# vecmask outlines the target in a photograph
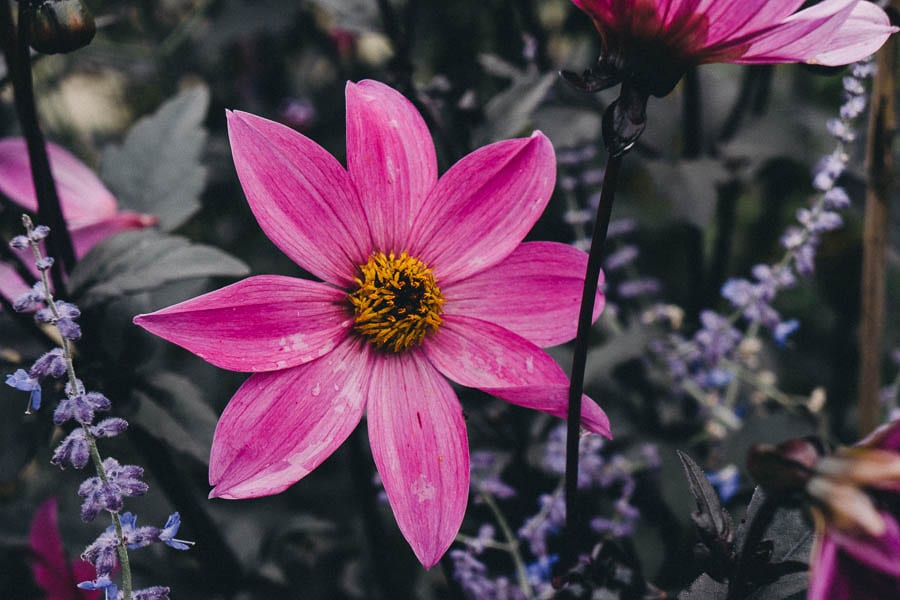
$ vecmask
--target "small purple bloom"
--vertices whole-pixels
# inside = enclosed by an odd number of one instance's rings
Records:
[[[112,417],[103,420],[91,427],[90,430],[91,434],[96,438],[109,438],[117,436],[126,430],[128,426],[128,422],[124,419],[116,417]]]
[[[54,348],[37,359],[29,371],[29,376],[36,379],[44,378],[49,376],[57,379],[65,376],[67,370],[67,366],[63,350],[60,348]]]
[[[773,330],[773,337],[779,347],[785,347],[788,337],[798,329],[800,325],[799,321],[795,319],[791,319],[791,320],[779,323]]]
[[[36,378],[30,376],[27,372],[22,369],[18,369],[12,374],[7,375],[6,384],[18,390],[30,392],[29,404],[26,410],[26,415],[33,410],[37,410],[41,407],[42,393],[40,383]]]
[[[86,440],[83,428],[76,428],[60,443],[54,451],[50,462],[64,470],[66,465],[70,465],[77,469],[81,469],[85,467],[89,459],[89,446]]]
[[[55,322],[61,336],[72,341],[76,341],[81,338],[81,330],[79,325],[73,320],[66,318],[62,318]]]
[[[168,600],[169,598],[170,588],[163,586],[154,586],[152,587],[138,590],[134,590],[132,596],[133,600]]]
[[[169,516],[165,525],[158,535],[158,539],[168,546],[180,550],[188,550],[193,543],[180,540],[175,538],[180,527],[180,513],[176,512]],[[481,536],[481,532],[479,532],[479,537]]]
[[[50,232],[50,227],[43,225],[37,225],[30,233],[28,237],[32,241],[36,242],[40,241],[44,239],[48,236]]]
[[[23,235],[16,235],[9,241],[9,246],[13,249],[21,251],[27,249],[30,245],[29,239]]]
[[[823,198],[825,207],[834,210],[844,210],[850,206],[850,199],[845,189],[841,187],[834,187],[825,193]]]
[[[101,575],[94,580],[81,582],[77,584],[77,587],[81,589],[92,590],[105,590],[111,586],[116,587],[108,575]]]
[[[110,409],[111,403],[109,399],[99,392],[88,392],[84,394],[79,394],[65,398],[60,401],[54,413],[53,419],[55,424],[60,425],[65,422],[73,419],[79,423],[85,425],[92,424],[95,411],[106,411]]]
[[[43,257],[35,262],[35,267],[40,271],[46,271],[50,269],[53,265],[55,261],[52,257]]]
[[[113,526],[109,526],[99,535],[97,539],[88,546],[81,555],[82,559],[87,561],[94,565],[99,576],[105,575],[109,575],[115,568],[118,562],[117,555],[117,548],[119,543]]]
[[[148,486],[139,479],[143,474],[143,468],[133,465],[121,465],[113,458],[107,458],[102,462],[108,478],[105,483],[98,477],[92,477],[84,481],[79,488],[78,495],[84,498],[81,510],[81,518],[86,522],[93,520],[100,511],[118,512],[122,509],[123,497],[141,495],[147,492]]]

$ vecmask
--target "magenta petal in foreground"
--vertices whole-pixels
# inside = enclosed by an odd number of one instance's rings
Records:
[[[477,388],[514,404],[538,410],[563,418],[567,416],[568,379],[558,364],[547,354],[527,340],[491,323],[457,315],[447,315],[441,332],[425,344],[426,354],[435,367],[450,379],[464,386]],[[582,425],[589,430],[609,438],[611,437],[609,419],[593,400],[584,395],[582,410]]]
[[[291,369],[252,375],[234,395],[221,416],[216,428],[210,458],[209,479],[214,488],[209,496],[233,499],[263,496],[280,492],[307,475],[335,451],[359,423],[365,406],[365,395],[371,363],[368,351],[356,340],[347,338],[341,345],[321,359]]]
[[[469,457],[466,428],[459,402],[447,381],[424,360],[415,355],[378,356],[372,374],[367,415],[370,443],[374,459],[399,527],[421,563],[427,568],[435,565],[453,541],[461,525],[467,503],[469,487]]]
[[[362,208],[349,175],[335,158],[313,141],[283,125],[244,112],[229,112],[228,117],[229,136],[236,170],[253,213],[264,232],[284,253],[302,267],[327,282],[346,286],[352,284],[355,267],[365,262],[371,250],[371,239]]]
[[[491,267],[507,256],[516,248],[544,210],[552,193],[555,181],[555,159],[551,143],[543,134],[537,132],[529,138],[503,141],[479,149],[461,159],[442,176],[417,217],[408,241],[411,253],[419,257],[432,267],[443,286]]]
[[[230,370],[257,372],[289,368],[320,357],[330,351],[345,336],[352,322],[342,304],[346,296],[341,291],[321,283],[289,277],[270,275],[253,277],[156,312],[135,317],[134,322],[152,333],[181,346],[213,364]]]
[[[384,251],[401,248],[405,243],[414,217],[437,180],[437,162],[431,137],[421,116],[403,95],[382,83],[366,80],[356,84],[348,82],[346,88],[347,156],[348,170],[358,190],[372,234],[374,245]]]
[[[449,314],[469,316],[500,325],[542,347],[557,345],[571,340],[575,337],[587,259],[585,252],[564,244],[549,242],[528,242],[522,244],[504,260],[487,270],[445,287],[446,303],[444,309]],[[595,300],[593,321],[601,314],[606,298],[598,289]],[[604,280],[601,272],[600,283]]]

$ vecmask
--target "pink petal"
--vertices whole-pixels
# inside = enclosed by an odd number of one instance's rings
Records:
[[[367,416],[370,442],[374,460],[399,527],[420,562],[427,568],[432,567],[448,549],[458,532],[466,509],[469,487],[469,459],[466,429],[461,407],[450,385],[419,355],[407,353],[398,355],[380,354],[372,367]]]
[[[887,450],[892,450],[900,452],[900,419],[896,419],[883,425],[870,434],[864,439],[860,441],[857,445]]]
[[[859,60],[876,52],[886,41],[890,35],[898,31],[897,27],[892,26],[885,11],[870,1],[860,1],[855,7],[850,16],[830,39],[826,50],[815,55],[811,62],[826,65],[845,65]]]
[[[29,544],[33,560],[32,566],[35,582],[45,594],[45,600],[93,600],[99,597],[99,593],[80,590],[75,586],[80,581],[94,579],[97,575],[92,565],[78,561],[89,568],[88,576],[83,579],[75,579],[66,555],[58,524],[58,503],[56,497],[51,497],[38,506],[33,517],[29,534]],[[79,571],[84,572],[84,567],[79,565]]]
[[[543,211],[552,193],[555,180],[555,158],[550,141],[540,132],[535,132],[530,138],[507,140],[483,147],[463,158],[441,177],[416,218],[410,236],[410,252],[433,268],[440,284],[452,283],[494,265],[510,254],[521,241]]]
[[[427,338],[423,348],[431,363],[448,378],[462,385],[479,389],[514,404],[541,411],[562,418],[567,417],[569,382],[564,372],[552,358],[529,341],[494,324],[465,316],[444,314],[444,322],[437,334]],[[609,421],[603,410],[587,396],[582,397],[582,427],[611,439]]]
[[[832,46],[832,40],[854,10],[858,0],[826,0],[821,3],[800,11],[785,20],[755,32],[748,32],[739,37],[728,39],[708,50],[709,52],[732,51],[736,48],[740,49],[740,56],[729,60],[731,62],[746,63],[771,63],[811,61],[820,53],[829,51]],[[851,60],[856,60],[866,55],[861,55]]]
[[[111,217],[116,213],[116,200],[91,169],[62,147],[52,143],[46,143],[47,150],[64,217],[70,226],[78,226]],[[5,138],[0,141],[0,192],[30,212],[37,212],[37,200],[34,190],[26,144],[24,138]]]
[[[135,323],[154,334],[181,346],[216,366],[235,371],[269,371],[289,368],[318,358],[333,350],[352,325],[352,319],[345,310],[346,293],[322,283],[284,276],[264,275],[250,278],[150,314],[139,315],[133,319]]]
[[[829,600],[835,576],[838,548],[826,533],[814,546],[814,554],[810,558],[810,583],[807,593],[807,600]],[[817,556],[815,550],[818,550]]]
[[[372,80],[365,80],[355,84],[349,81],[346,86],[347,154],[348,170],[359,192],[376,248],[384,252],[402,252],[414,216],[437,181],[437,165],[433,142],[424,121],[412,104],[398,92],[383,84]]]
[[[310,139],[283,125],[244,112],[227,112],[228,126],[235,166],[250,207],[264,232],[284,253],[302,267],[323,280],[345,286],[351,285],[357,265],[365,263],[372,250],[371,238],[355,187],[348,174],[334,157]]]
[[[231,499],[257,497],[279,493],[311,472],[339,447],[360,421],[365,405],[365,395],[372,367],[367,347],[356,338],[347,337],[337,348],[322,358],[287,370],[254,374],[240,387],[222,413],[215,432],[210,457],[209,480],[214,487],[209,496]]]
[[[13,267],[6,263],[0,261],[0,294],[12,304],[17,298],[31,289]]]
[[[780,23],[803,5],[804,0],[783,0],[776,2],[769,0],[703,0],[697,8],[697,12],[705,15],[708,26],[706,45],[709,46]]]
[[[900,531],[900,527],[894,517],[886,512],[881,512],[887,528],[883,535],[877,538],[872,536],[847,534],[836,528],[829,528],[826,538],[830,538],[839,547],[840,551],[845,552],[864,567],[896,578],[900,578]]]
[[[98,243],[120,232],[154,226],[158,221],[156,216],[127,211],[123,211],[102,220],[72,228],[70,230],[76,254],[80,258]]]
[[[470,316],[497,324],[542,347],[551,346],[566,342],[575,337],[588,254],[568,245],[550,242],[530,242],[522,244],[503,261],[475,275],[447,286],[442,290],[446,300],[443,310],[448,314]],[[597,319],[603,309],[605,298],[601,291],[597,291],[593,320]]]

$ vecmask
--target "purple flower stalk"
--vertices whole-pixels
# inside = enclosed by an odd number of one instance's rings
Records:
[[[141,480],[143,468],[133,465],[122,465],[114,458],[101,459],[96,440],[120,435],[129,425],[123,418],[111,417],[94,424],[95,413],[110,410],[111,401],[101,393],[87,390],[74,371],[72,343],[81,338],[81,329],[77,322],[81,311],[73,304],[54,299],[47,272],[53,260],[42,255],[40,241],[48,235],[49,229],[43,226],[34,226],[26,214],[21,218],[27,235],[15,237],[10,245],[13,249],[24,251],[30,248],[34,256],[34,266],[41,280],[14,302],[14,308],[20,311],[37,309],[33,316],[37,322],[55,325],[60,336],[62,347],[51,350],[36,360],[27,372],[23,368],[7,376],[7,385],[30,393],[28,412],[39,409],[41,402],[41,380],[49,377],[57,379],[66,376],[65,396],[57,405],[52,419],[57,426],[73,420],[79,425],[67,435],[54,451],[51,463],[60,467],[84,468],[91,459],[98,474],[82,483],[77,493],[84,498],[80,514],[84,521],[91,521],[102,511],[110,512],[112,523],[83,553],[82,558],[93,565],[97,574],[96,579],[80,582],[78,588],[93,591],[103,590],[107,599],[141,600],[162,600],[168,598],[169,588],[155,587],[132,591],[130,566],[127,551],[158,542],[180,550],[188,550],[190,543],[175,538],[181,521],[178,513],[172,514],[163,528],[135,526],[135,517],[130,513],[119,515],[124,498],[145,494],[149,486]],[[117,563],[122,566],[122,590],[109,578]]]

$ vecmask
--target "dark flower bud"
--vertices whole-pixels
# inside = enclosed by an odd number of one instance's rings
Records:
[[[34,50],[46,54],[67,53],[86,46],[94,37],[96,30],[94,19],[81,0],[47,0],[34,7],[31,24],[31,45]]]
[[[789,494],[802,491],[814,473],[813,469],[823,453],[818,444],[809,439],[794,439],[775,446],[761,444],[753,446],[748,452],[747,467],[752,477],[763,489],[772,494]]]

